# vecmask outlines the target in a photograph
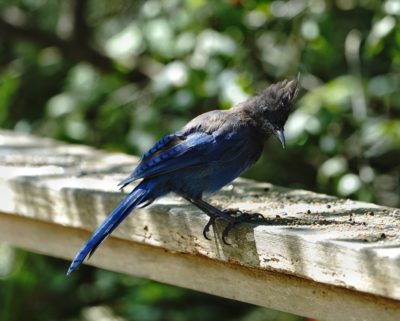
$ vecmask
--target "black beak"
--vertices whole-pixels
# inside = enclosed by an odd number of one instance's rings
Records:
[[[283,147],[284,148],[285,148],[286,142],[285,143],[285,138],[284,134],[283,129],[281,130],[275,130],[275,134],[277,138],[278,138],[281,143]]]

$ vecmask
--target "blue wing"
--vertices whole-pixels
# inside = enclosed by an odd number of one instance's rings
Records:
[[[200,132],[191,134],[185,137],[180,135],[178,139],[165,139],[166,137],[161,140],[156,144],[149,151],[145,153],[140,164],[136,168],[129,177],[128,177],[119,183],[123,187],[134,181],[145,177],[149,177],[173,171],[198,164],[203,160],[203,156],[207,147],[211,145],[216,138],[212,135]],[[164,140],[167,142],[164,146],[157,145]],[[181,133],[172,134],[177,136]],[[170,143],[174,141],[174,145]]]
[[[178,132],[165,137],[158,142],[147,152],[144,155],[141,162],[128,178],[121,181],[119,185],[123,187],[138,179],[154,176],[192,166],[203,164],[206,162],[218,161],[220,159],[231,159],[237,157],[238,153],[238,149],[242,149],[245,145],[244,139],[248,136],[242,134],[230,135],[221,135],[217,133],[195,132],[185,135],[181,132]]]

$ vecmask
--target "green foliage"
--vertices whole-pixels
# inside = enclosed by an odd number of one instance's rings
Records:
[[[285,128],[289,147],[284,151],[275,139],[270,140],[261,159],[245,176],[291,187],[303,188],[393,206],[400,205],[400,90],[400,9],[397,1],[296,0],[286,1],[231,0],[219,1],[189,0],[107,1],[3,0],[0,8],[0,126],[108,149],[140,154],[165,134],[178,129],[195,115],[216,108],[227,108],[264,88],[267,84],[285,78],[293,78],[300,70],[302,87],[301,97]],[[150,282],[86,268],[70,279],[63,278],[66,263],[19,252],[0,262],[1,287],[0,320],[36,319],[91,320],[100,314],[111,319],[116,315],[132,320],[181,320],[213,318],[228,320],[295,320],[288,316],[277,316],[260,309]]]

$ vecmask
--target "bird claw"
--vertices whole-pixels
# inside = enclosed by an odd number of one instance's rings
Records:
[[[212,238],[208,237],[209,229],[210,231],[210,226],[213,226],[216,220],[216,217],[215,216],[211,216],[209,220],[205,226],[203,230],[203,234],[204,238],[210,241],[211,239]]]
[[[203,230],[203,236],[208,240],[212,240],[208,237],[209,227],[214,225],[215,221],[219,219],[229,222],[223,231],[221,236],[222,240],[225,245],[233,245],[226,240],[228,236],[230,231],[237,225],[241,223],[250,222],[254,223],[257,222],[261,222],[265,221],[264,216],[258,213],[249,213],[243,212],[239,210],[224,210],[223,213],[229,216],[211,216],[209,220]]]
[[[231,243],[226,241],[226,237],[228,237],[228,235],[231,230],[235,225],[234,223],[229,223],[223,231],[221,236],[222,240],[225,245],[230,245],[228,246],[232,245]]]

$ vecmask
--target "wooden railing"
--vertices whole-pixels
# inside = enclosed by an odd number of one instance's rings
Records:
[[[238,179],[213,197],[213,204],[225,208],[235,208],[260,213],[268,218],[268,223],[261,225],[245,224],[231,231],[230,238],[231,246],[224,245],[216,232],[210,242],[202,237],[202,230],[207,221],[207,216],[180,198],[172,195],[160,199],[149,208],[136,210],[113,234],[87,263],[98,267],[159,281],[245,302],[328,321],[347,320],[400,321],[400,210],[371,204],[346,200],[302,190],[292,190],[244,179]],[[91,233],[123,196],[115,185],[132,170],[138,159],[124,154],[110,154],[85,146],[69,145],[51,140],[0,130],[0,241],[32,251],[70,260]],[[223,229],[223,223],[216,228]]]

